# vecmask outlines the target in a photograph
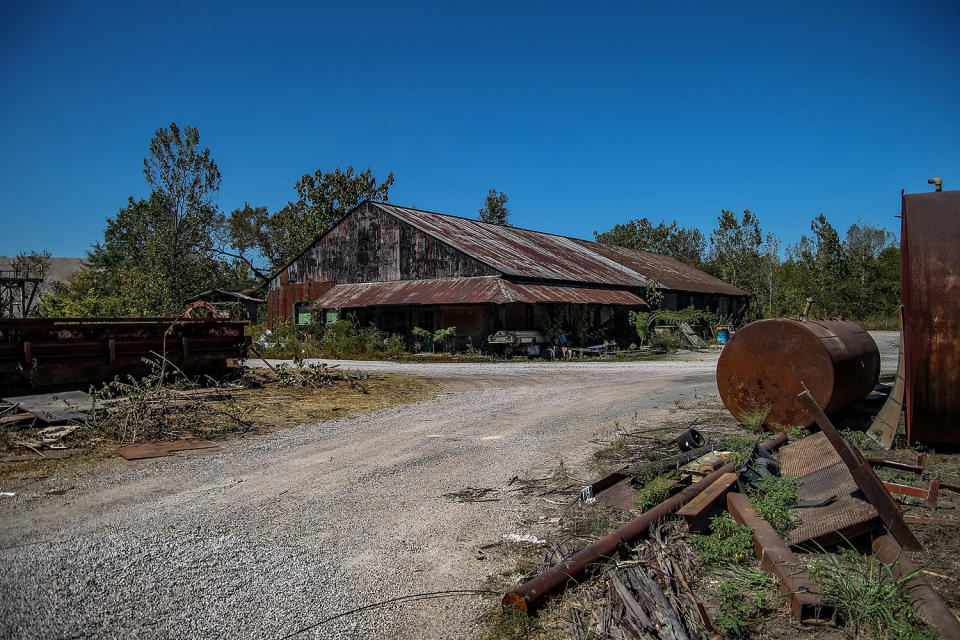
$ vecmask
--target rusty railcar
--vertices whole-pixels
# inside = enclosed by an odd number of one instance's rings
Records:
[[[251,338],[245,334],[246,323],[222,319],[154,318],[80,319],[0,319],[0,387],[41,387],[88,384],[109,380],[116,376],[137,375],[150,371],[145,359],[156,360],[158,353],[188,374],[221,373],[228,365],[228,360],[245,357]]]
[[[903,338],[905,374],[905,408],[908,441],[935,445],[960,445],[960,351],[957,344],[960,337],[960,190],[904,195],[902,199],[901,266],[902,299],[904,310]]]

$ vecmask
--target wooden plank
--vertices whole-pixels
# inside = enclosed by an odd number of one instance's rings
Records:
[[[723,500],[727,493],[737,484],[737,473],[724,473],[703,491],[677,511],[677,514],[683,516],[687,521],[691,529],[698,529],[704,526],[707,520],[719,503],[723,504]]]
[[[888,397],[880,411],[867,431],[867,435],[888,450],[892,449],[898,428],[903,407],[905,392],[905,365],[903,347],[903,310],[901,306],[900,313],[900,320],[901,328],[898,353],[898,363],[894,385]]]
[[[684,322],[679,325],[680,330],[690,343],[695,347],[702,347],[706,346],[706,342],[696,334],[688,323]]]

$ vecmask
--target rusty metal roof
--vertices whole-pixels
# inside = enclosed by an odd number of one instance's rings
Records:
[[[584,286],[536,284],[512,282],[496,276],[481,277],[398,281],[336,285],[320,297],[316,302],[317,306],[328,308],[353,308],[380,305],[425,305],[440,304],[449,305],[490,303],[503,304],[516,302],[535,303],[555,303],[604,304],[634,306],[641,306],[646,304],[641,298],[627,291]]]
[[[385,203],[371,203],[428,234],[507,275],[526,278],[646,287],[652,279],[673,290],[734,295],[748,295],[745,291],[672,258],[658,254],[611,246],[589,241],[541,232],[480,222],[476,220],[403,207]]]
[[[583,240],[577,240],[583,245],[600,254],[660,283],[664,287],[672,290],[735,295],[748,295],[748,292],[673,258],[655,253],[642,251]]]
[[[506,275],[533,279],[640,287],[645,287],[650,283],[644,276],[625,266],[598,253],[575,239],[536,231],[485,223],[475,220],[376,202],[375,206]]]

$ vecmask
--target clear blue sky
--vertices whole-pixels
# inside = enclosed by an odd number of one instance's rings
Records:
[[[941,174],[947,189],[960,187],[960,2],[911,2],[512,3],[409,3],[163,3],[5,2],[0,15],[0,254],[45,248],[60,256],[78,256],[102,236],[103,222],[132,196],[146,196],[141,163],[153,131],[173,121],[197,126],[224,174],[219,206],[227,212],[246,201],[275,208],[294,198],[293,184],[303,173],[349,165],[397,174],[391,202],[473,217],[491,186],[508,194],[513,224],[582,238],[634,217],[674,220],[710,233],[720,209],[753,209],[765,228],[792,244],[820,211],[842,232],[859,217],[898,231],[899,191],[928,191],[927,178]]]

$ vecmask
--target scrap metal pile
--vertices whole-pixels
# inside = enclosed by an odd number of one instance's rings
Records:
[[[678,537],[661,531],[684,520],[684,530],[703,530],[715,515],[725,512],[750,531],[760,564],[774,577],[794,619],[801,624],[832,625],[844,621],[807,570],[799,555],[864,540],[895,579],[918,616],[942,638],[960,638],[960,622],[910,557],[924,547],[910,525],[959,522],[906,515],[894,495],[917,498],[933,511],[943,491],[960,493],[960,488],[934,477],[927,488],[881,480],[874,467],[924,475],[926,456],[920,454],[915,464],[865,456],[837,430],[829,418],[879,391],[889,395],[867,432],[888,450],[898,442],[936,447],[960,445],[960,396],[957,392],[960,351],[954,344],[960,329],[960,191],[903,196],[902,239],[903,312],[899,364],[893,387],[877,386],[881,357],[872,336],[851,321],[808,318],[809,305],[800,318],[758,321],[741,329],[725,348],[717,367],[717,385],[726,408],[740,421],[762,410],[767,426],[781,434],[755,446],[746,459],[738,459],[692,430],[678,436],[679,454],[655,462],[639,463],[604,478],[583,489],[582,501],[623,509],[636,508],[637,492],[632,485],[638,468],[655,475],[665,469],[679,470],[689,485],[620,527],[509,592],[503,598],[503,606],[531,615],[543,609],[552,598],[600,573],[609,589],[599,613],[586,616],[577,608],[568,616],[578,637],[644,638],[719,638],[688,582],[691,569],[667,542]],[[802,516],[780,531],[755,510],[751,500],[766,479],[780,476],[796,483],[795,505]],[[815,425],[820,431],[790,443],[782,432]],[[906,420],[905,438],[898,432],[902,412]]]

